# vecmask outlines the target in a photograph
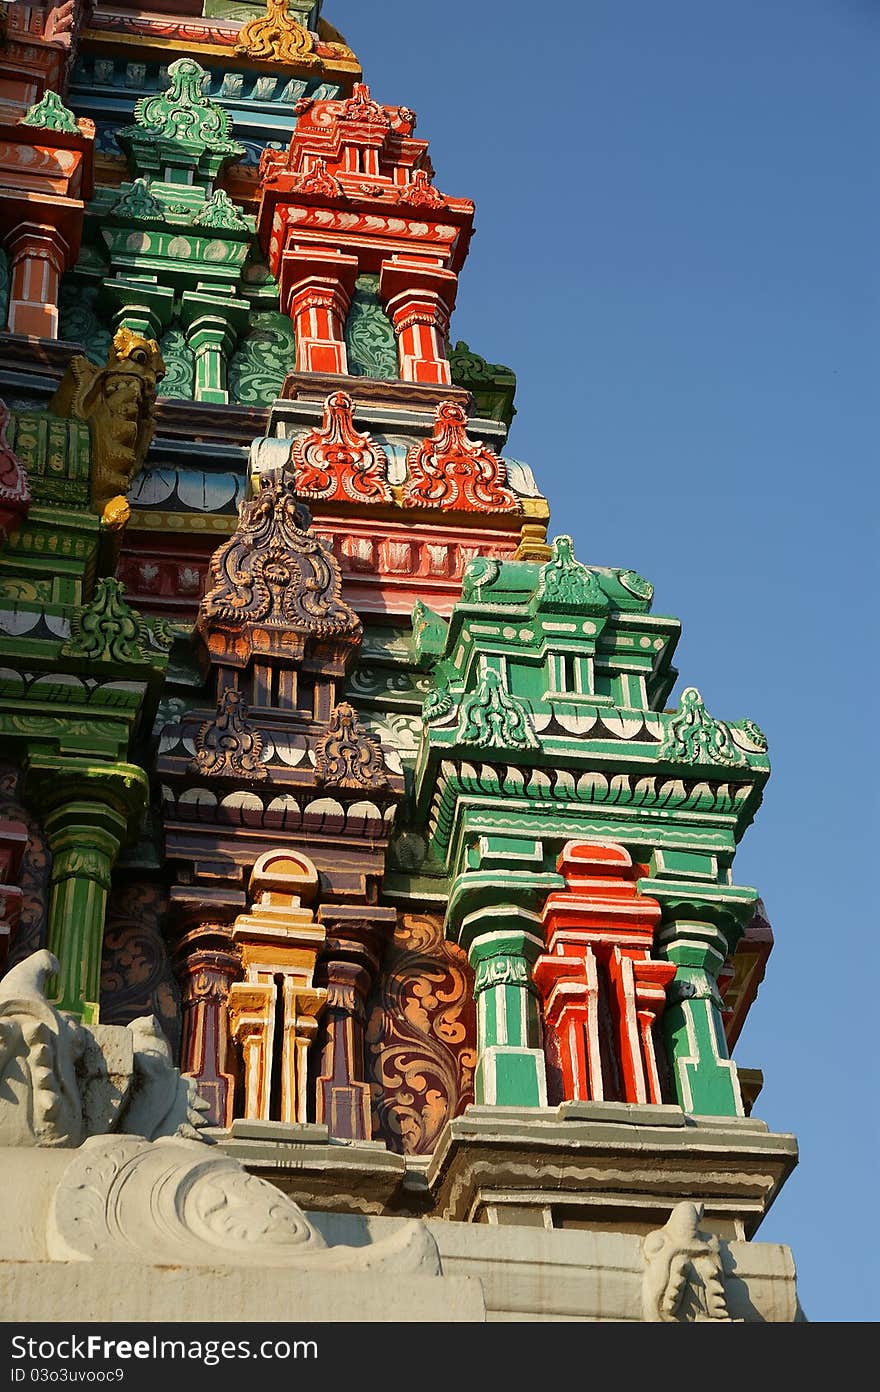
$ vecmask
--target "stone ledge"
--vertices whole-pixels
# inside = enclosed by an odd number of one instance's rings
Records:
[[[707,1225],[723,1236],[751,1238],[798,1159],[795,1137],[770,1133],[763,1123],[747,1118],[692,1118],[676,1108],[629,1108],[624,1104],[577,1104],[577,1113],[559,1108],[525,1109],[472,1107],[446,1125],[428,1166],[426,1178],[434,1217],[464,1221],[551,1227],[617,1228],[642,1233],[664,1223],[675,1204],[684,1199],[705,1203]]]

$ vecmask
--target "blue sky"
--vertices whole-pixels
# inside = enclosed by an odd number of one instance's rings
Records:
[[[756,1112],[774,1129],[798,1134],[802,1160],[760,1231],[760,1239],[788,1242],[796,1255],[802,1304],[811,1320],[878,1319],[880,1308],[872,1255],[877,1239],[872,1162],[878,1099],[874,1033],[877,917],[868,877],[876,865],[876,643],[878,340],[880,8],[876,0],[561,0],[553,6],[492,0],[444,7],[419,0],[326,0],[325,15],[352,41],[378,100],[412,106],[431,145],[439,188],[477,201],[477,232],[462,280],[452,335],[519,374],[518,410],[507,452],[530,463],[553,509],[554,531],[570,531],[583,561],[634,567],[655,583],[655,610],[683,619],[679,685],[696,684],[714,715],[755,718],[769,736],[773,772],[761,811],[737,855],[736,880],[760,888],[777,938],[768,974],[736,1052],[737,1062],[766,1072]]]

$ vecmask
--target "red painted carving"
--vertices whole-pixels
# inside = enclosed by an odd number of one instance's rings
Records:
[[[295,472],[295,492],[301,498],[373,503],[390,502],[392,497],[387,480],[387,461],[383,451],[368,434],[358,433],[353,422],[353,400],[345,392],[335,392],[325,400],[322,427],[315,429],[293,442],[291,462]]]
[[[565,1098],[569,1100],[623,1100],[634,1103],[663,1102],[652,1029],[665,1007],[665,989],[675,975],[675,964],[651,960],[652,943],[661,912],[658,902],[638,893],[635,883],[639,873],[623,846],[605,843],[569,842],[560,854],[557,868],[565,877],[567,890],[550,894],[542,914],[548,951],[536,961],[533,977],[545,1004],[545,1021],[556,1037]]]
[[[408,475],[403,500],[406,506],[482,512],[522,512],[522,503],[507,484],[506,468],[502,460],[482,442],[469,440],[467,433],[467,415],[461,407],[451,402],[442,402],[437,409],[433,436],[410,449],[407,459]]]

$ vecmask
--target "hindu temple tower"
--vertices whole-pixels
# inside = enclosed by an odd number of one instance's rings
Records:
[[[370,91],[357,58],[318,0],[39,1],[0,6],[0,395],[0,738],[1,955],[9,969],[43,946],[56,954],[55,1005],[90,1028],[155,1015],[178,1067],[196,1081],[211,1141],[327,1223],[424,1217],[437,1233],[444,1272],[479,1274],[491,1318],[793,1319],[799,1314],[789,1251],[751,1240],[798,1156],[793,1136],[773,1134],[759,1118],[760,1073],[737,1068],[734,1054],[774,941],[756,889],[737,882],[735,848],[757,813],[771,766],[760,726],[706,709],[692,671],[676,697],[678,623],[637,570],[595,565],[552,527],[539,473],[508,454],[516,376],[455,337],[452,322],[475,210],[434,168],[404,73],[400,93]],[[629,1263],[641,1283],[598,1297],[595,1273]],[[673,1292],[656,1274],[672,1252],[685,1276]],[[553,1271],[537,1297],[534,1269]]]

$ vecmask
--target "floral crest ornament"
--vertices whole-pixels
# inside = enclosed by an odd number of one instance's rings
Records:
[[[62,133],[79,134],[79,129],[75,116],[64,104],[59,94],[51,90],[47,89],[40,101],[30,107],[25,116],[20,119],[19,124],[42,129],[47,129]]]
[[[372,503],[391,502],[392,496],[387,479],[387,460],[383,450],[368,435],[357,431],[353,422],[353,400],[346,392],[335,392],[325,399],[322,426],[311,431],[294,442],[291,453],[297,495],[304,498]]]
[[[220,694],[216,716],[201,727],[194,742],[196,751],[191,766],[192,770],[207,777],[225,777],[257,781],[266,780],[267,771],[261,760],[264,744],[262,733],[250,726],[247,720],[247,707],[240,692],[232,688],[225,688]]]
[[[387,786],[388,780],[386,767],[380,741],[362,726],[353,707],[348,702],[341,702],[332,711],[327,732],[321,737],[316,749],[316,770],[319,780],[325,784],[353,790],[377,790]]]
[[[211,562],[209,587],[200,605],[197,626],[215,659],[243,666],[254,653],[283,655],[295,659],[301,658],[307,637],[347,649],[360,643],[363,629],[355,612],[341,598],[341,575],[335,558],[312,533],[304,529],[309,522],[292,491],[276,470],[261,475],[258,495],[241,506],[237,530],[215,553]]]
[[[167,653],[172,641],[172,634],[161,621],[157,621],[152,631],[142,616],[130,608],[124,599],[125,586],[115,578],[107,577],[99,580],[92,601],[76,610],[71,618],[71,635],[62,648],[62,655],[85,658],[93,662],[111,662],[129,665],[155,664],[159,655]]]
[[[522,502],[508,485],[506,467],[502,459],[480,441],[471,441],[467,434],[467,414],[456,402],[444,401],[436,408],[433,436],[411,447],[407,457],[408,476],[404,493],[404,505],[452,510],[486,512],[522,512]]]
[[[539,608],[546,611],[573,610],[585,613],[601,613],[607,610],[608,604],[595,574],[574,556],[572,537],[565,535],[555,538],[552,544],[552,557],[541,569],[536,599]]]
[[[692,764],[699,763],[720,764],[732,767],[740,767],[748,763],[745,754],[733,741],[729,725],[715,719],[706,711],[700,692],[695,688],[689,687],[682,693],[679,711],[670,718],[666,737],[658,752],[659,758]]]
[[[311,33],[289,13],[288,0],[267,0],[265,15],[250,19],[241,29],[235,52],[257,60],[295,63],[303,67],[321,67],[320,60],[314,52],[315,45]]]
[[[527,710],[523,703],[506,691],[497,672],[490,669],[484,673],[475,691],[466,697],[462,703],[457,741],[478,747],[517,750],[529,750],[538,748],[538,742]]]
[[[430,181],[428,174],[425,170],[415,170],[409,184],[405,187],[402,197],[405,202],[413,206],[420,206],[435,209],[447,206],[447,199]]]

